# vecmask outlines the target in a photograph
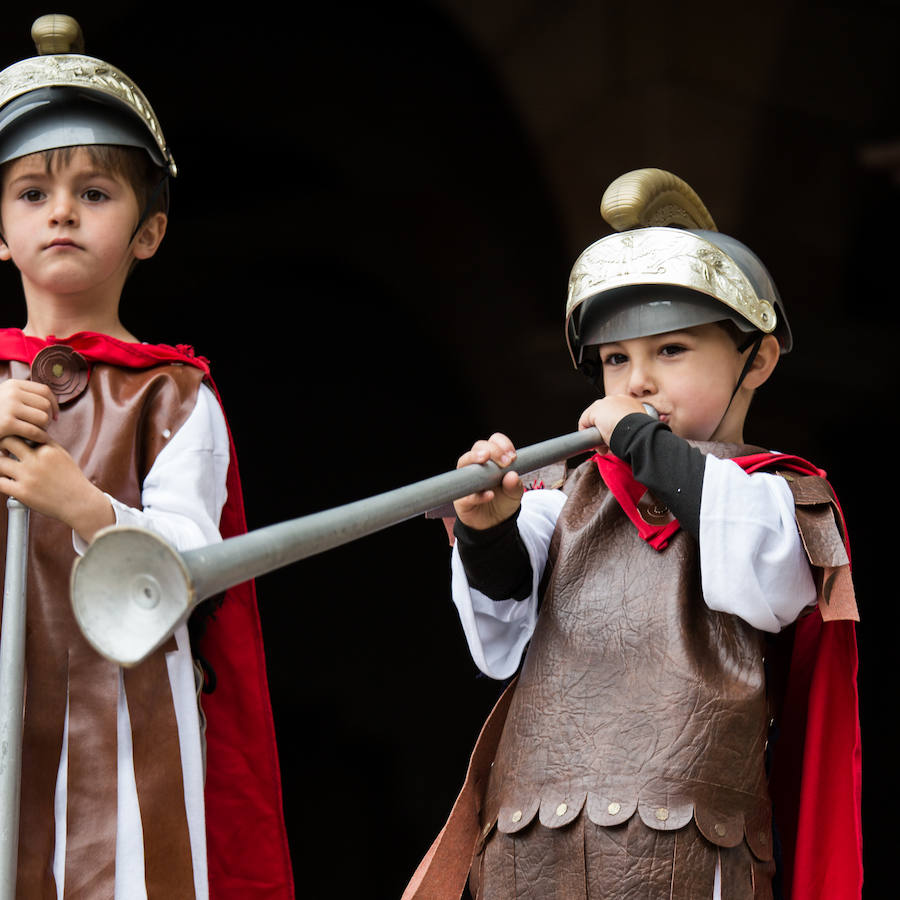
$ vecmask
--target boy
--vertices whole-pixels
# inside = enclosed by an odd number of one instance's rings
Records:
[[[459,897],[461,868],[444,859],[443,845],[471,865],[470,888],[475,898],[766,898],[776,896],[851,898],[860,891],[858,742],[852,621],[856,615],[837,505],[819,470],[795,458],[744,446],[743,423],[754,391],[767,381],[792,339],[782,303],[765,268],[745,246],[719,233],[699,199],[681,180],[658,170],[640,170],[615,181],[603,199],[604,216],[621,231],[590,246],[575,264],[570,282],[566,329],[573,360],[607,394],[582,413],[579,428],[597,427],[605,444],[574,472],[541,473],[544,483],[560,489],[524,491],[519,476],[509,471],[498,489],[458,500],[452,591],[473,659],[482,671],[495,678],[519,677],[485,727],[455,811],[408,889],[407,897]],[[488,460],[510,466],[516,451],[507,436],[496,434],[461,457],[459,466]],[[798,620],[790,680],[781,684],[775,635]],[[775,799],[775,828],[768,783],[794,791],[803,770],[799,800]],[[821,753],[827,779],[843,806],[824,799],[815,757]],[[816,746],[824,705],[830,715],[828,741]],[[787,744],[805,724],[808,738],[794,757]],[[795,661],[819,654],[813,679]],[[784,845],[783,872],[774,879],[780,838]],[[767,771],[768,742],[781,754]]]
[[[181,549],[212,543],[243,526],[243,513],[228,429],[205,363],[190,348],[142,345],[119,321],[120,295],[132,266],[155,255],[166,231],[168,179],[176,169],[154,113],[134,83],[107,63],[80,54],[81,30],[69,16],[44,16],[31,29],[40,55],[0,71],[0,259],[14,263],[21,275],[27,313],[25,328],[0,331],[0,490],[32,509],[29,551],[25,713],[17,895],[32,897],[217,897],[290,896],[292,892],[255,603],[251,592],[228,600],[206,631],[202,652],[218,680],[219,692],[204,703],[210,720],[206,736],[198,704],[199,676],[185,627],[143,664],[125,671],[101,658],[83,641],[68,607],[68,578],[74,558],[101,528],[122,523],[152,529]],[[251,748],[236,741],[245,728],[258,743]],[[229,669],[236,653],[252,671]],[[229,708],[243,717],[229,724]]]

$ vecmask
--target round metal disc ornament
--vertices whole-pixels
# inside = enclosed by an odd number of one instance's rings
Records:
[[[83,356],[69,346],[60,344],[46,347],[37,354],[32,362],[31,381],[46,384],[53,392],[60,404],[73,400],[82,394],[87,387],[89,375],[88,363]]]

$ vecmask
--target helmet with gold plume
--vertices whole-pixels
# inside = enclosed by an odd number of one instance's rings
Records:
[[[73,18],[63,15],[46,15],[34,21],[31,32],[39,55],[15,63],[0,72],[0,164],[32,153],[66,147],[103,144],[143,148],[159,168],[173,177],[177,172],[174,160],[165,140],[158,120],[146,97],[128,76],[108,63],[83,54],[84,44],[80,26]]]
[[[574,365],[594,380],[600,375],[596,350],[600,344],[652,335],[720,321],[730,321],[751,339],[772,333],[779,341],[782,354],[790,351],[793,339],[781,299],[770,274],[757,256],[741,242],[719,232],[705,205],[685,181],[661,169],[640,169],[617,178],[605,192],[600,206],[603,217],[617,232],[590,245],[578,258],[570,274],[566,312],[566,337]]]

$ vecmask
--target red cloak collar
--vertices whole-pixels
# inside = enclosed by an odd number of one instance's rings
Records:
[[[610,452],[604,454],[596,453],[590,458],[596,464],[604,482],[619,502],[623,510],[638,530],[641,537],[657,550],[665,549],[672,535],[682,527],[676,519],[668,523],[655,525],[648,522],[641,516],[637,504],[647,491],[646,487],[634,478],[630,465]],[[764,452],[731,459],[749,474],[767,468],[777,466],[810,475],[825,476],[825,472],[802,458],[791,455]]]
[[[48,346],[63,345],[68,346],[79,353],[89,362],[100,362],[136,369],[147,368],[165,363],[186,363],[202,369],[209,377],[209,364],[206,358],[195,355],[193,348],[188,345],[147,344],[126,342],[101,333],[91,332],[79,332],[63,339],[51,335],[44,339],[25,335],[20,329],[0,329],[0,359],[15,360],[30,365],[36,354]]]

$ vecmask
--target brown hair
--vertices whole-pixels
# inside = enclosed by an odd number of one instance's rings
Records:
[[[102,145],[98,144],[56,148],[39,152],[45,162],[47,173],[51,172],[55,167],[66,165],[77,150],[85,151],[94,165],[101,169],[114,173],[125,179],[132,188],[137,198],[139,210],[142,215],[150,215],[156,212],[167,212],[167,193],[165,189],[158,191],[151,208],[146,209],[165,174],[152,160],[147,152],[141,148],[115,145]]]
[[[719,327],[727,333],[734,343],[740,353],[742,346],[745,350],[748,340],[752,342],[757,332],[746,332],[742,330],[732,321],[728,319],[724,319],[712,323]]]

